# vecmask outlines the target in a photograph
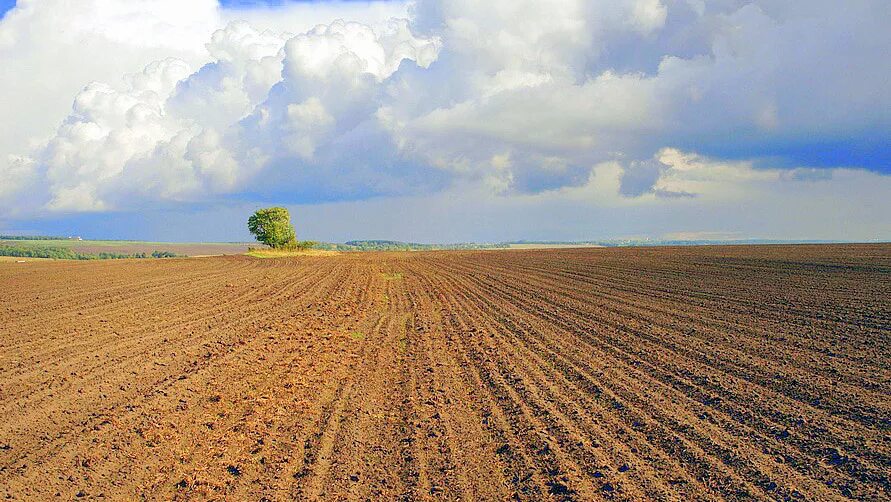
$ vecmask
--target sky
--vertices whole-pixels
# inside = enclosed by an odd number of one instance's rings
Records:
[[[175,241],[233,241],[249,239],[245,220],[255,209],[278,204],[290,208],[299,238],[339,242],[354,239],[394,239],[419,242],[620,239],[812,239],[870,241],[891,239],[891,40],[891,2],[881,0],[719,0],[447,0],[367,1],[129,0],[0,0],[0,180],[0,232]]]

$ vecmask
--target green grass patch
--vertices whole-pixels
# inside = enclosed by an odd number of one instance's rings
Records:
[[[349,335],[351,339],[355,340],[356,341],[364,341],[366,337],[364,333],[358,332],[351,332]]]
[[[381,273],[382,277],[386,280],[399,280],[403,279],[403,274],[401,273]]]

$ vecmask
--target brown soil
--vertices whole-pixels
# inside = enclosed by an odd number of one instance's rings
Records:
[[[596,499],[645,500],[743,499],[818,500],[891,498],[891,245],[856,245],[383,253],[263,260],[240,256],[199,259],[0,263],[0,497],[35,500],[54,498],[283,500],[300,499]]]

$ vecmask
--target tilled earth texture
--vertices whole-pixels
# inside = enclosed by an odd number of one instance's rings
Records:
[[[290,500],[296,499],[629,500],[889,500],[891,491],[891,245],[828,245],[344,254],[339,256],[262,260],[239,256],[197,259],[0,263],[0,496],[13,499]]]

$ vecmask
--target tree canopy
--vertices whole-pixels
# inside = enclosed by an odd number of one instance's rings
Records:
[[[290,221],[290,215],[287,209],[282,207],[272,207],[258,210],[248,219],[248,228],[258,241],[273,248],[280,249],[286,249],[296,247],[296,237],[294,228]]]

